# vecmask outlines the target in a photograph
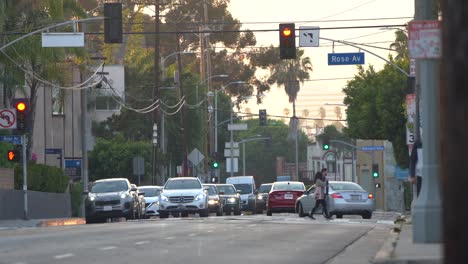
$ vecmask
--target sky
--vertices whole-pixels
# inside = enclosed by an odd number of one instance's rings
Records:
[[[414,15],[414,1],[408,0],[328,0],[324,1],[308,0],[231,0],[230,9],[233,17],[240,20],[243,29],[278,29],[278,23],[295,22],[296,36],[299,36],[299,26],[320,26],[320,37],[336,40],[343,40],[386,48],[395,40],[395,29],[372,28],[350,29],[329,29],[335,27],[390,26],[407,24]],[[342,89],[346,84],[357,72],[356,65],[344,66],[328,66],[328,53],[360,52],[357,48],[342,45],[335,42],[334,49],[331,42],[320,38],[318,47],[304,47],[305,55],[311,58],[313,70],[308,81],[304,82],[298,95],[298,99],[314,97],[314,101],[310,107],[310,118],[318,118],[318,109],[322,104],[327,110],[327,118],[336,118],[333,112],[334,104],[342,104],[343,93]],[[267,109],[267,115],[283,116],[283,108],[288,108],[292,111],[292,104],[289,103],[283,88],[275,87],[265,94],[263,105],[257,105],[252,99],[244,108],[249,107],[254,114],[258,113],[258,109]],[[278,47],[279,41],[278,32],[256,32],[257,46],[267,46],[272,45]],[[372,64],[377,70],[382,69],[385,62],[365,51],[361,50],[365,55],[365,68]],[[392,52],[387,50],[368,47],[362,47],[387,59]],[[300,39],[296,37],[297,47]],[[298,116],[302,115],[298,112]]]

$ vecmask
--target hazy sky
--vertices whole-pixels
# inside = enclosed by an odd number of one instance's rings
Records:
[[[231,0],[230,9],[234,17],[242,21],[244,29],[277,29],[280,22],[296,22],[296,36],[300,26],[317,26],[321,28],[320,37],[366,44],[386,48],[395,40],[394,30],[384,30],[380,28],[348,29],[328,29],[335,27],[355,27],[368,26],[401,25],[407,23],[414,15],[414,0],[333,0],[319,1],[309,0]],[[340,94],[342,89],[346,84],[347,80],[334,80],[318,81],[322,79],[345,78],[354,76],[357,71],[355,66],[328,66],[328,54],[333,52],[331,41],[320,40],[320,47],[305,47],[305,55],[311,58],[313,69],[310,77],[311,81],[304,82],[298,97],[301,97],[301,93],[319,97],[324,92],[323,103],[338,103],[325,96],[329,94]],[[283,115],[283,108],[292,109],[283,88],[272,87],[271,91],[267,93],[263,104],[248,103],[253,113],[257,113],[259,108],[267,109],[268,115]],[[267,46],[271,45],[278,46],[278,32],[255,33],[258,42],[256,46]],[[384,61],[364,51],[365,55],[365,66],[374,65],[377,69],[381,69]],[[356,48],[335,43],[334,52],[358,52]],[[375,48],[363,47],[387,59],[391,51]],[[311,110],[310,117],[316,117],[318,112],[315,105]],[[300,43],[298,38],[296,38],[296,44]],[[401,18],[399,19],[383,19],[385,18]],[[326,110],[332,112],[332,108]],[[331,112],[329,117],[333,118]]]

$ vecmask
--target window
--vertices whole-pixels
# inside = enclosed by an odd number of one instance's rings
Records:
[[[231,186],[221,185],[217,187],[219,191],[219,192],[223,192],[226,195],[232,195],[236,194],[236,190]]]
[[[201,189],[201,185],[199,181],[197,180],[171,180],[166,183],[165,188],[166,189]]]
[[[52,102],[52,115],[63,115],[64,113],[64,103],[65,91],[55,86],[53,86],[51,90]]]
[[[106,96],[101,95],[97,96],[96,97],[96,110],[120,110],[120,106],[116,99],[110,96]]]

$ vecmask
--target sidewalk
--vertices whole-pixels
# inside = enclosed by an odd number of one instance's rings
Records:
[[[55,218],[53,219],[33,219],[25,220],[21,219],[5,220],[0,220],[0,230],[5,229],[10,229],[30,227],[39,227],[56,226],[75,225],[86,224],[85,218]]]
[[[443,243],[413,243],[413,227],[411,223],[411,219],[407,218],[406,221],[395,224],[396,229],[400,227],[401,231],[399,232],[392,231],[389,237],[382,248],[377,254],[373,262],[377,264],[439,264],[443,263]]]

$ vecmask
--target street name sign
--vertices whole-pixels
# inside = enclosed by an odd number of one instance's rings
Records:
[[[239,157],[240,153],[239,149],[232,149],[232,156],[235,157]],[[224,149],[224,156],[227,157],[231,157],[231,149]]]
[[[239,148],[239,142],[232,142],[232,147],[235,148]],[[231,142],[225,142],[225,148],[231,148]]]
[[[228,124],[228,129],[229,131],[234,130],[232,131],[239,130],[247,130],[248,128],[247,123],[240,123],[236,124]]]
[[[60,154],[62,153],[62,149],[58,148],[46,148],[45,150],[45,154]]]
[[[299,26],[299,46],[302,47],[319,47],[319,34],[320,28],[318,27],[305,27],[301,26],[300,28]]]
[[[382,151],[384,150],[384,146],[362,146],[361,149],[361,151]]]
[[[328,65],[350,65],[365,64],[365,56],[363,52],[359,52],[355,53],[329,53],[328,56]]]
[[[9,142],[15,145],[19,145],[23,143],[22,142],[21,136],[17,135],[2,135],[4,136],[0,136],[0,141],[5,142]]]
[[[84,32],[49,32],[47,33],[42,33],[42,47],[84,47]]]

